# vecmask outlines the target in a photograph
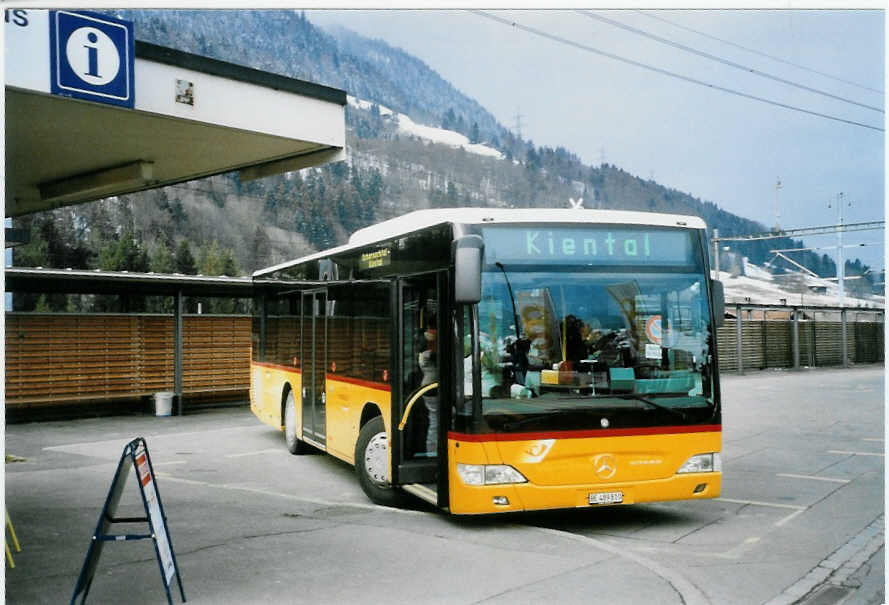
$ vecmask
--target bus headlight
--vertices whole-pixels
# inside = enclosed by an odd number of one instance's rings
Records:
[[[518,471],[514,467],[507,465],[483,465],[461,464],[457,463],[457,470],[462,481],[467,485],[495,485],[500,484],[523,483],[528,480]]]
[[[680,467],[677,473],[722,472],[721,454],[717,453],[713,453],[699,454],[691,457]]]

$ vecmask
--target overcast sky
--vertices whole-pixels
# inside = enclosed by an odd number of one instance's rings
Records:
[[[631,65],[465,11],[309,11],[308,18],[320,26],[339,24],[414,54],[460,90],[481,103],[506,127],[513,128],[520,113],[522,135],[537,145],[563,146],[594,166],[603,161],[715,204],[729,211],[774,226],[776,218],[776,180],[781,180],[778,201],[781,228],[794,228],[837,223],[836,195],[845,193],[844,222],[884,220],[884,132],[752,100]],[[655,68],[786,105],[883,129],[884,113],[860,106],[884,107],[884,15],[882,11],[667,10],[645,11],[593,11],[597,14],[674,43],[846,100],[841,100],[761,77],[662,43],[573,11],[495,11],[491,13],[508,21]],[[847,259],[856,255],[877,269],[883,267],[883,245],[846,251]],[[846,235],[846,243],[883,242],[882,231]],[[835,245],[835,236],[808,239],[810,246]],[[745,47],[828,75],[832,78],[737,47]]]

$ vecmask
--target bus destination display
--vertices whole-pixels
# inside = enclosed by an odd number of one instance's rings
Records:
[[[391,262],[391,252],[389,248],[382,248],[361,254],[359,258],[359,269],[363,270],[379,268],[389,265]]]
[[[622,265],[690,265],[694,264],[689,230],[611,228],[607,227],[557,228],[491,227],[484,229],[486,263],[502,262],[536,264],[573,263],[609,265],[615,264]]]

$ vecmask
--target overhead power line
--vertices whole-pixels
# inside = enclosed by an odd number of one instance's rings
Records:
[[[830,98],[882,113],[884,113],[883,108],[865,104],[815,88],[811,87],[764,72],[679,43],[656,35],[646,31],[611,19],[587,10],[578,10],[577,12],[591,19],[597,20],[616,27],[710,60],[765,78]]]
[[[815,227],[792,229],[787,229],[778,231],[736,236],[715,237],[711,240],[715,242],[732,241],[752,241],[773,239],[789,237],[795,237],[821,235],[836,233],[840,231],[847,232],[881,229],[885,229],[885,221],[869,221],[871,222],[852,223]]]
[[[480,16],[553,41],[651,71],[710,88],[745,98],[819,117],[877,131],[884,132],[883,128],[794,106],[710,83],[694,78],[627,58],[564,38],[520,23],[499,17],[481,10],[470,9],[469,11]]]
[[[750,48],[741,45],[680,24],[657,15],[653,14],[653,11],[647,10],[636,10],[634,11],[645,16],[668,24],[672,26],[728,45],[772,60],[828,78],[853,86],[883,95],[885,93],[881,90],[862,85],[858,83],[808,67]]]
[[[805,251],[828,250],[835,250],[839,248],[835,245],[833,246],[807,247],[776,250],[772,250],[769,252],[790,252]],[[882,242],[863,242],[865,243],[851,244],[846,244],[841,247],[845,248],[851,248],[875,246],[881,246],[885,244]]]

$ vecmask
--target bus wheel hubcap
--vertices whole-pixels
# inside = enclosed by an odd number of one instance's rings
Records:
[[[387,438],[385,433],[378,433],[370,439],[364,453],[364,465],[367,476],[375,483],[382,486],[387,484],[387,476],[386,467],[388,455],[388,445]]]

